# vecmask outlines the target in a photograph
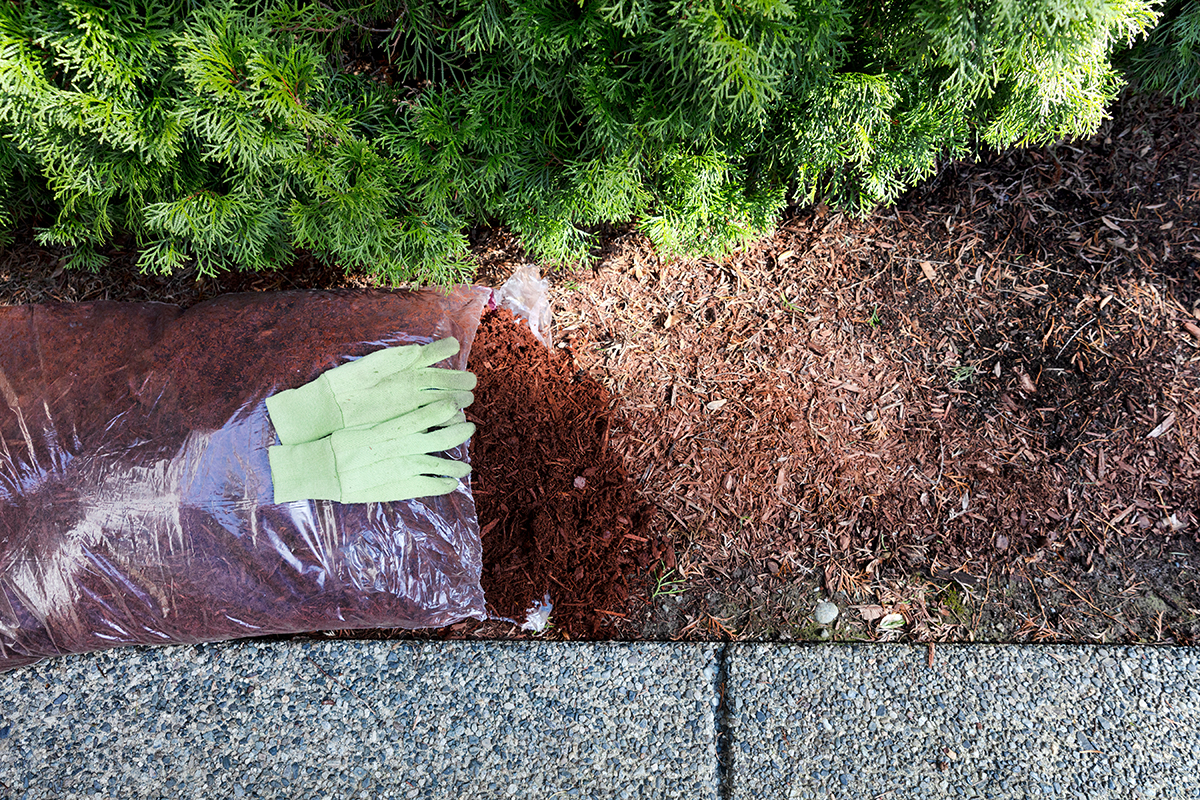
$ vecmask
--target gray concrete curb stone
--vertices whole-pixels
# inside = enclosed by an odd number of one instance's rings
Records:
[[[556,797],[561,798],[717,798],[714,690],[720,647],[665,644],[580,645],[482,643],[332,642],[244,643],[163,648],[137,648],[51,660],[0,676],[0,797],[11,798],[370,798]]]
[[[939,797],[1099,800],[1153,800],[1157,798],[1200,799],[1200,755],[1195,743],[1200,726],[1200,650],[1177,648],[936,646],[932,668],[925,645],[809,646],[733,645],[728,653],[729,741],[733,798],[838,798],[842,800],[896,800]]]

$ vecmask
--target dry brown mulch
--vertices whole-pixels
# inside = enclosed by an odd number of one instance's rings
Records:
[[[1137,99],[1124,101],[1111,124],[1089,142],[998,154],[978,164],[954,164],[892,209],[858,222],[820,208],[795,215],[774,237],[722,262],[662,262],[633,234],[612,242],[595,272],[561,282],[556,307],[558,334],[574,346],[582,366],[620,395],[628,423],[612,435],[646,496],[662,509],[654,532],[675,542],[690,602],[662,602],[645,620],[652,635],[766,637],[804,635],[814,587],[859,608],[847,615],[846,636],[874,638],[884,613],[901,613],[906,634],[921,639],[1194,641],[1200,628],[1200,443],[1200,228],[1200,113]]]

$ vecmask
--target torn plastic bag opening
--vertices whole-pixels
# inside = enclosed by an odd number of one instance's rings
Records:
[[[456,337],[462,348],[446,365],[463,370],[489,289],[463,286],[453,291],[229,294],[184,310],[172,305],[105,302],[0,308],[0,671],[48,657],[131,644],[188,643],[339,628],[440,627],[469,617],[485,619],[479,530],[468,481],[450,495],[393,503],[343,505],[322,500],[273,505],[267,447],[276,441],[263,400],[274,392],[303,385],[330,368],[383,347]],[[465,445],[446,457],[466,459]]]

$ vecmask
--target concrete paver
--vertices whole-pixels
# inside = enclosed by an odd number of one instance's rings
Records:
[[[819,646],[733,645],[728,652],[729,731],[731,798],[868,798],[883,800],[938,797],[1107,799],[1200,798],[1197,744],[1200,728],[1200,651],[1185,648],[937,645],[930,666],[927,647],[899,645]]]
[[[267,642],[124,650],[52,660],[0,676],[0,798],[339,798],[594,797],[717,798],[714,702],[718,647],[666,644],[594,645],[329,641],[313,643]]]

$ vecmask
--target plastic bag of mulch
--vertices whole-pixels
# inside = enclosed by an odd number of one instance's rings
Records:
[[[274,505],[267,449],[275,440],[263,400],[273,393],[305,384],[327,369],[385,346],[422,343],[453,335],[463,346],[449,366],[464,369],[488,289],[461,288],[453,292],[344,292],[227,295],[184,311],[172,305],[101,302],[66,305],[0,307],[0,671],[52,656],[134,644],[192,643],[240,637],[333,629],[443,626],[468,617],[485,619],[478,524],[468,483],[446,496],[395,503],[345,505],[320,500]]]

